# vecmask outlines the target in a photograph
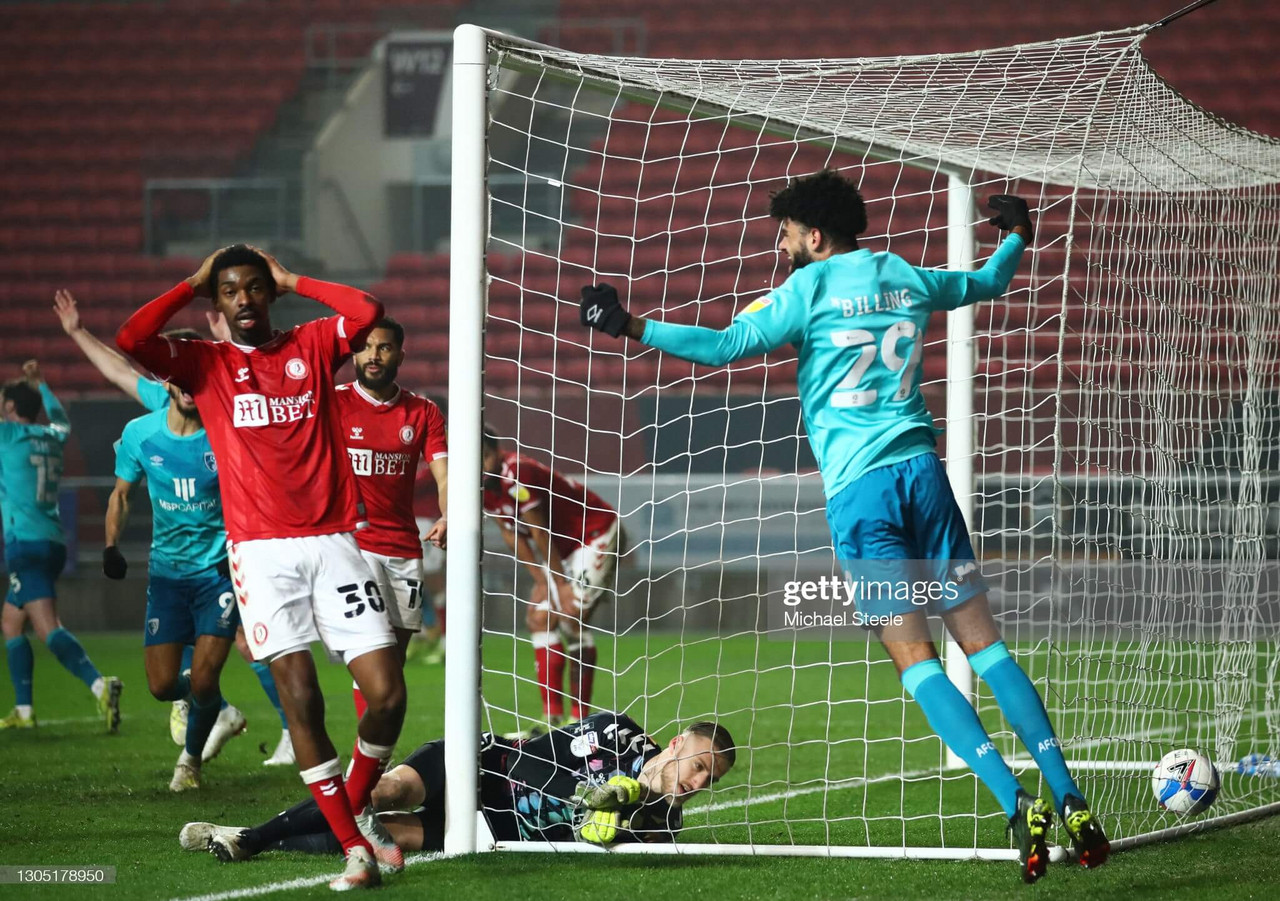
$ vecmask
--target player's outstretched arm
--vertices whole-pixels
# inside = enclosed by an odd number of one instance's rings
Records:
[[[997,250],[979,270],[971,272],[917,269],[939,308],[953,309],[1002,296],[1007,290],[1025,249],[1034,237],[1034,228],[1026,201],[1014,195],[997,195],[988,198],[987,207],[995,213],[988,221],[989,224],[1010,233]]]
[[[57,290],[54,299],[54,308],[64,332],[74,341],[85,356],[106,379],[136,401],[141,402],[137,386],[139,374],[122,354],[102,342],[85,328],[81,321],[75,297],[68,290]]]
[[[764,354],[788,342],[785,338],[770,335],[741,319],[736,319],[728,328],[719,330],[696,326],[680,325],[634,317],[621,306],[616,289],[607,283],[585,287],[581,289],[580,324],[616,337],[624,335],[691,362],[712,366],[721,366],[749,356]]]

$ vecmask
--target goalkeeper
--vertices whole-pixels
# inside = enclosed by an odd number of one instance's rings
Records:
[[[782,285],[748,305],[725,330],[716,330],[634,318],[621,306],[616,289],[604,284],[582,288],[581,323],[615,337],[624,335],[694,363],[720,366],[790,344],[799,352],[798,385],[806,429],[823,478],[833,543],[851,587],[911,586],[913,591],[854,598],[895,663],[905,689],[919,704],[933,729],[997,796],[1019,846],[1023,880],[1031,883],[1044,874],[1048,859],[1046,841],[1053,814],[1048,804],[1024,791],[990,739],[970,703],[946,677],[928,629],[926,614],[939,614],[1033,757],[1051,790],[1081,863],[1090,868],[1106,862],[1110,844],[1069,772],[1039,693],[1005,647],[990,609],[964,521],[934,447],[936,431],[920,391],[920,362],[929,315],[998,297],[1005,292],[1034,229],[1025,200],[1007,194],[990,198],[991,224],[1010,233],[987,263],[975,273],[913,267],[895,254],[859,248],[857,238],[868,227],[864,202],[853,182],[829,170],[795,180],[771,197],[770,214],[781,223],[780,250],[789,256],[792,271]]]
[[[480,800],[496,841],[585,841],[602,847],[624,842],[672,842],[682,826],[682,807],[687,800],[726,774],[734,764],[736,751],[727,729],[713,722],[695,722],[660,748],[630,717],[602,711],[527,741],[511,741],[486,733],[482,738]],[[378,813],[378,840],[407,852],[443,850],[445,817],[444,740],[425,742],[399,765],[381,776],[370,801]],[[254,828],[230,827],[198,822],[185,824],[178,839],[185,850],[208,850],[224,862],[244,861],[268,849],[341,854],[341,848],[313,800],[307,800]]]

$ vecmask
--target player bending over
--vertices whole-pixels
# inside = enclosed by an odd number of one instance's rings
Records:
[[[967,528],[935,450],[935,430],[920,391],[920,361],[929,315],[1002,295],[1034,230],[1025,201],[1007,194],[990,198],[991,224],[1011,232],[981,271],[955,272],[917,268],[891,253],[858,249],[857,238],[867,227],[864,203],[854,184],[831,170],[795,180],[771,198],[770,214],[781,222],[779,249],[790,257],[792,272],[782,285],[751,304],[723,331],[630,317],[609,285],[582,288],[581,322],[615,337],[623,334],[692,362],[716,366],[792,344],[799,350],[798,384],[807,432],[822,474],[834,547],[847,574],[874,568],[869,581],[888,579],[899,584],[924,580],[948,591],[926,607],[883,599],[859,607],[892,622],[876,629],[908,692],[920,705],[933,729],[977,774],[1002,804],[1019,846],[1024,881],[1033,882],[1044,873],[1048,859],[1046,840],[1053,816],[1048,804],[1024,791],[992,743],[970,703],[946,677],[928,631],[926,612],[939,613],[1039,767],[1051,790],[1081,863],[1090,868],[1106,861],[1110,845],[1069,772],[1043,704],[1033,684],[1009,654],[988,606],[985,584],[975,566]]]
[[[63,465],[63,450],[71,428],[64,409],[42,378],[35,360],[23,364],[24,378],[7,382],[0,391],[0,507],[3,511],[4,551],[9,574],[9,589],[0,618],[16,706],[0,723],[0,729],[34,728],[33,695],[34,656],[24,630],[27,621],[62,666],[90,687],[109,733],[119,729],[121,680],[100,675],[75,636],[63,627],[57,613],[55,583],[66,562],[66,547],[59,511],[59,488]],[[42,409],[47,413],[49,425],[36,424]]]
[[[146,472],[153,519],[153,538],[149,564],[148,609],[144,639],[145,650],[149,685],[155,697],[178,695],[170,715],[170,734],[177,745],[188,748],[188,767],[178,764],[170,788],[177,791],[198,787],[199,764],[217,756],[228,741],[247,727],[243,713],[223,699],[211,729],[191,721],[203,715],[188,699],[197,632],[233,619],[236,648],[253,669],[284,727],[274,754],[264,763],[274,765],[294,762],[284,715],[269,667],[252,659],[235,609],[226,561],[225,536],[216,476],[216,461],[194,404],[179,390],[140,375],[118,351],[105,345],[83,326],[74,295],[61,289],[55,293],[54,309],[65,332],[106,379],[153,413],[132,422],[117,447],[116,486],[109,500],[103,569],[108,578],[124,579],[128,565],[117,544],[128,513],[128,496],[139,475]],[[230,338],[224,318],[209,312],[210,329],[218,339]],[[190,637],[182,640],[180,661],[173,671],[170,647],[162,654],[159,648],[188,633]],[[166,332],[169,337],[200,338],[192,329]],[[197,743],[200,732],[208,732],[203,745]],[[197,735],[188,740],[191,726],[197,727]],[[190,489],[199,483],[198,500]]]
[[[368,526],[355,534],[359,548],[377,583],[396,637],[402,660],[410,638],[423,626],[423,548],[413,510],[414,485],[420,460],[425,456],[438,488],[442,514],[425,538],[441,548],[445,544],[448,464],[445,422],[436,404],[400,387],[395,380],[405,357],[403,326],[386,316],[377,323],[353,358],[357,381],[337,387],[336,398],[343,438],[365,509]],[[357,716],[363,715],[365,703],[358,687],[353,690]]]
[[[487,734],[481,740],[480,802],[496,841],[584,841],[603,846],[627,842],[672,842],[682,827],[682,807],[689,799],[722,777],[733,767],[737,751],[727,730],[712,722],[695,722],[660,749],[630,717],[604,711],[526,741],[514,741]],[[445,821],[444,740],[424,744],[381,778],[372,796],[381,824],[403,852],[443,850]],[[282,850],[335,853],[340,849],[312,801],[306,801],[254,828],[188,823],[178,836],[184,850],[209,850],[224,862],[243,861],[263,851]]]
[[[254,659],[269,662],[283,703],[300,772],[347,856],[347,870],[330,884],[336,891],[379,884],[374,849],[352,815],[362,813],[397,740],[405,709],[405,690],[398,649],[378,590],[353,536],[359,517],[355,481],[344,455],[332,376],[337,363],[362,342],[382,314],[381,304],[360,290],[294,275],[265,253],[237,244],[211,254],[196,273],[138,311],[120,328],[116,343],[125,352],[193,397],[217,459],[233,586]],[[342,657],[367,700],[345,786],[338,755],[324,727],[324,704],[309,644],[317,639]],[[165,323],[196,296],[207,296],[228,321],[232,341],[168,340],[159,334]],[[271,329],[270,303],[290,289],[333,308],[337,315],[303,324],[283,333]],[[396,867],[404,864],[398,849],[381,847],[377,856]],[[363,814],[367,829],[373,815]]]
[[[501,450],[495,433],[486,425],[483,436],[483,511],[497,522],[505,541],[535,580],[526,609],[526,621],[534,650],[536,674],[543,702],[545,722],[552,727],[567,723],[563,703],[563,677],[567,657],[570,667],[571,719],[580,720],[589,713],[597,656],[593,635],[587,626],[597,602],[606,587],[611,586],[619,552],[620,522],[617,513],[600,497],[582,485],[519,453]]]

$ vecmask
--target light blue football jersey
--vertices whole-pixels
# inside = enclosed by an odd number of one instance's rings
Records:
[[[1010,235],[982,269],[976,272],[927,269],[913,266],[895,254],[863,249],[812,262],[791,274],[781,286],[747,306],[728,329],[720,331],[648,321],[642,341],[690,360],[718,365],[792,343],[798,351],[798,389],[807,433],[822,474],[826,496],[831,497],[866,472],[934,449],[936,430],[919,388],[925,332],[931,312],[956,308],[1004,294],[1026,244],[1018,235]]]
[[[0,504],[3,509],[3,529],[6,543],[21,541],[46,541],[63,544],[65,540],[59,513],[58,499],[63,466],[63,450],[70,433],[70,423],[64,409],[46,384],[41,383],[39,389],[50,425],[0,422]]]
[[[168,578],[183,578],[208,569],[226,559],[226,537],[223,520],[216,462],[204,429],[189,436],[176,436],[167,426],[167,409],[161,409],[133,420],[127,424],[116,446],[115,476],[135,484],[145,474],[153,512],[153,535],[149,565],[151,573]]]

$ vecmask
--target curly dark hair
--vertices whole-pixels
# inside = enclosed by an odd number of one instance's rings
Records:
[[[865,231],[868,225],[864,201],[853,181],[830,169],[825,169],[817,173],[794,179],[784,188],[772,193],[770,201],[770,215],[781,222],[788,219],[810,229],[817,229],[835,244],[842,247],[857,247],[857,236]]]
[[[273,296],[279,294],[269,265],[261,254],[243,244],[235,244],[227,247],[216,256],[211,266],[208,287],[208,292],[211,297],[217,297],[216,290],[220,274],[223,270],[238,266],[251,266],[259,269],[270,288]]]

